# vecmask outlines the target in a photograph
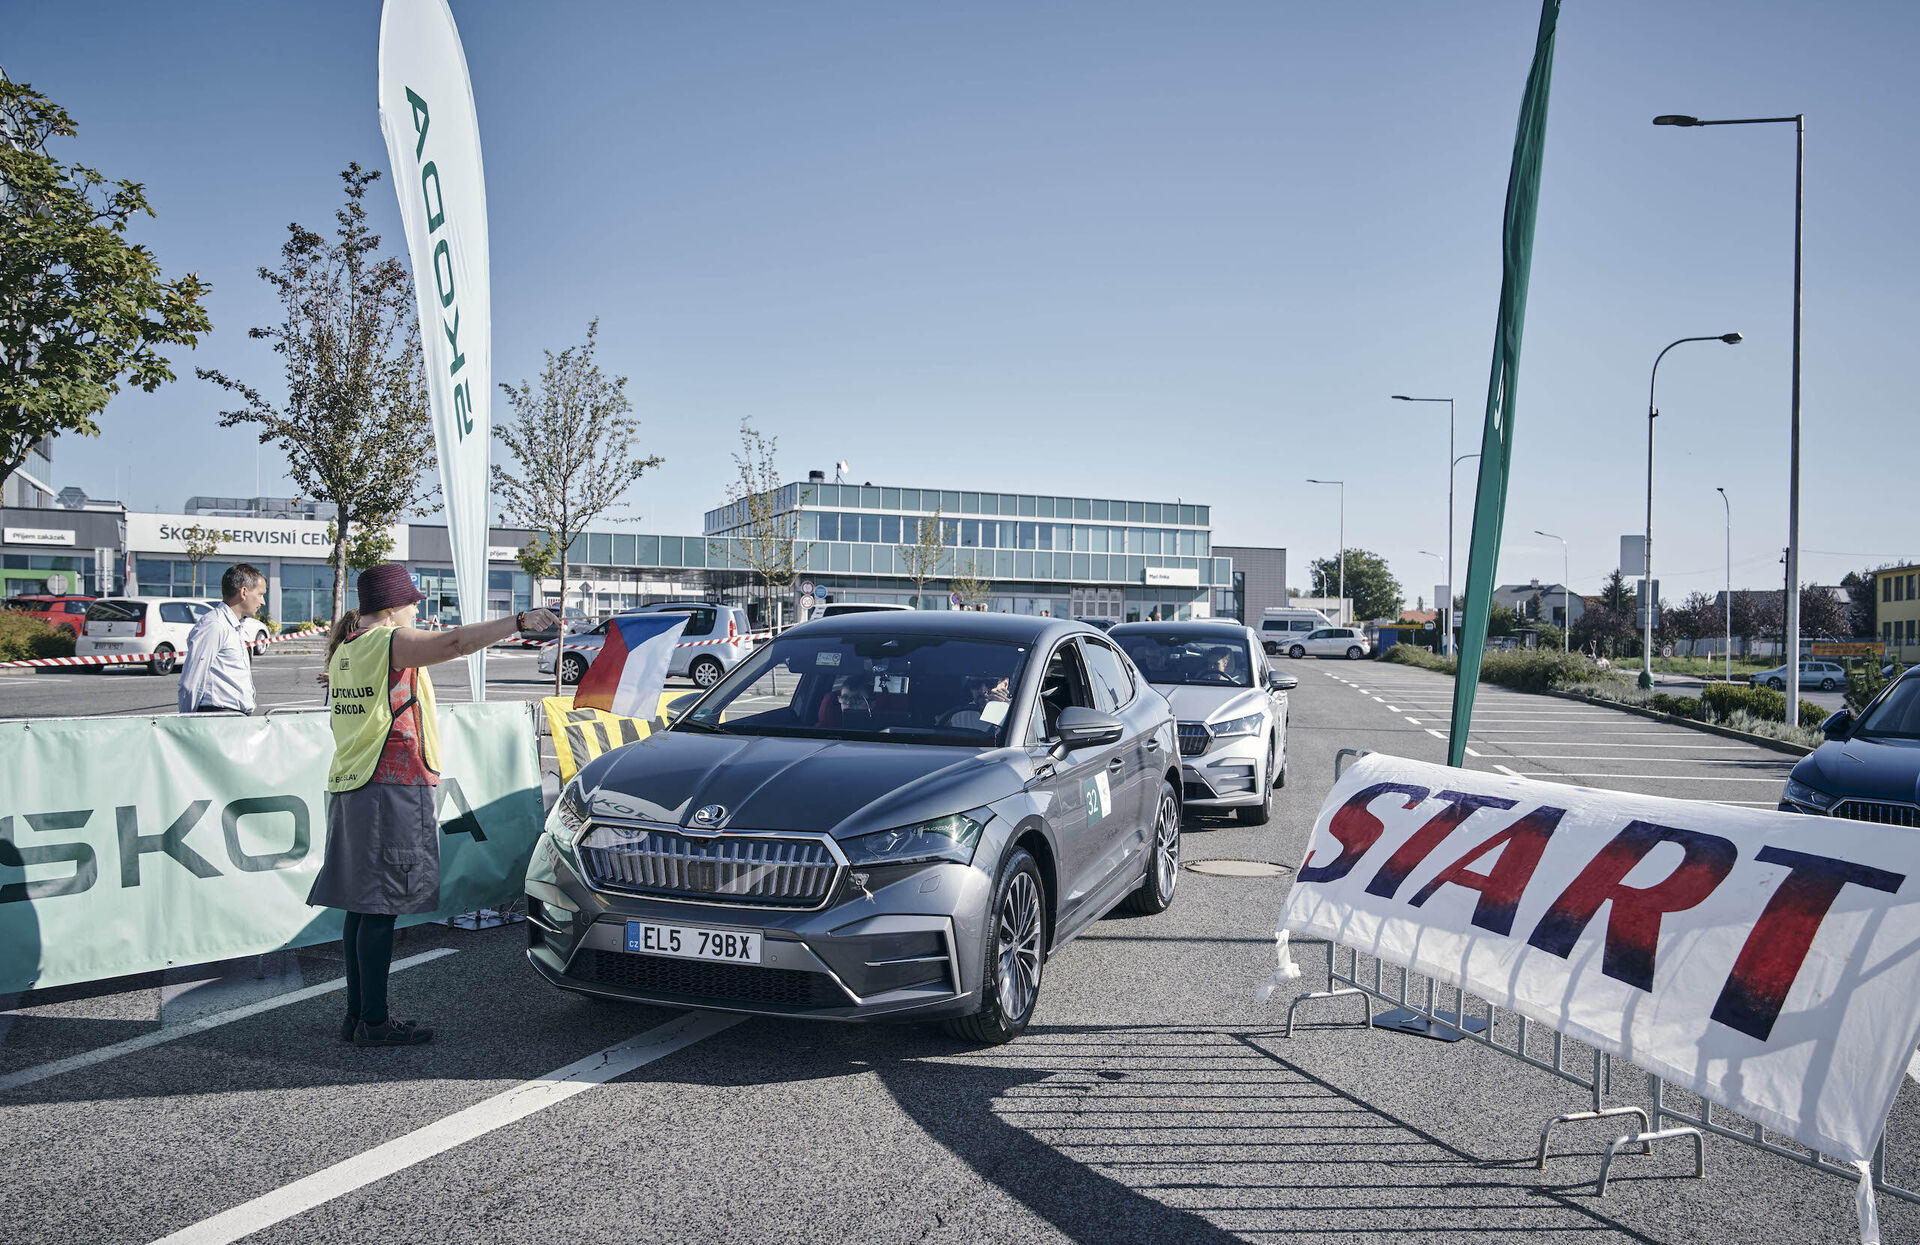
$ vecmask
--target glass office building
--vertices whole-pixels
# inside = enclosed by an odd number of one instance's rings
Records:
[[[922,523],[940,522],[946,547],[921,603],[932,608],[948,606],[953,575],[969,575],[988,584],[982,602],[986,610],[1132,621],[1150,618],[1183,620],[1213,614],[1217,589],[1232,590],[1231,559],[1213,556],[1209,506],[1171,502],[810,482],[787,484],[775,494],[775,511],[791,529],[816,600],[913,604],[916,594],[909,572],[909,551],[919,542]],[[715,541],[739,536],[747,528],[746,506],[738,502],[707,512],[704,530]]]

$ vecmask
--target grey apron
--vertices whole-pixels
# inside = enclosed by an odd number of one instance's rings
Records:
[[[396,916],[429,913],[439,907],[440,860],[434,786],[372,783],[328,797],[328,832],[325,859],[308,896],[307,904],[361,913]]]

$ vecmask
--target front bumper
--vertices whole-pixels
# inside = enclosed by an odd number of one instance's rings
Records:
[[[606,998],[754,1014],[841,1020],[888,1018],[928,1020],[968,1014],[977,1009],[991,879],[971,866],[955,864],[843,870],[825,907],[810,911],[722,903],[678,901],[594,890],[571,855],[543,835],[533,855],[527,879],[529,960],[542,977],[558,987]],[[760,965],[742,965],[641,954],[625,948],[628,919],[762,934]]]
[[[1204,753],[1182,757],[1183,805],[1190,810],[1229,809],[1259,805],[1263,799],[1264,785],[1272,780],[1266,772],[1266,734],[1210,739]]]

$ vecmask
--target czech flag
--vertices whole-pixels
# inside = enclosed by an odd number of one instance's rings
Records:
[[[574,704],[576,708],[597,708],[623,717],[652,718],[667,678],[673,651],[691,616],[676,612],[616,616],[611,620],[602,645],[575,689]]]

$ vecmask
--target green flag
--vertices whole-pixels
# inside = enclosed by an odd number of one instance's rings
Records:
[[[1559,0],[1543,0],[1535,52],[1522,101],[1506,199],[1502,245],[1503,276],[1477,486],[1448,752],[1448,764],[1459,767],[1463,760],[1488,628],[1489,608],[1500,546],[1512,449],[1518,373],[1546,129]]]

